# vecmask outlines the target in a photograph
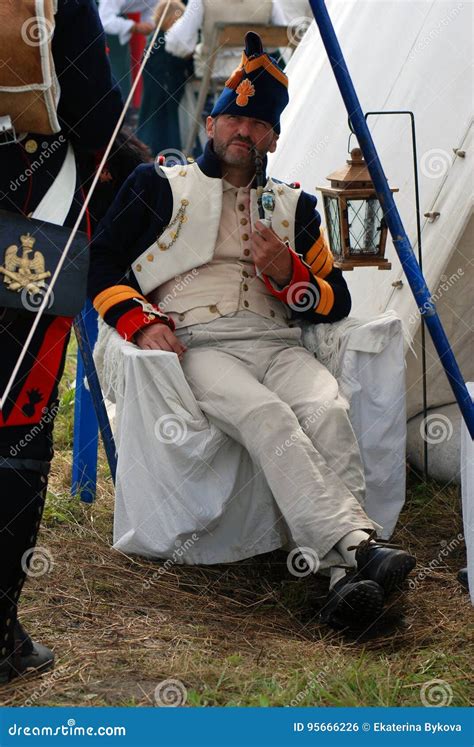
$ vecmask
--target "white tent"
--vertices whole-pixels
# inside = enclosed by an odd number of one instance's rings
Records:
[[[436,211],[441,215],[434,222],[422,217],[423,272],[465,380],[474,380],[473,311],[472,295],[474,227],[472,214],[473,196],[473,153],[472,2],[407,2],[400,0],[385,2],[327,0],[326,4],[362,106],[364,111],[413,110],[416,122],[421,212]],[[272,175],[286,181],[299,181],[304,189],[314,193],[317,186],[328,185],[326,176],[344,163],[348,150],[347,114],[317,27],[313,21],[287,67],[290,85],[290,104],[282,119],[282,132],[276,153],[269,162]],[[387,243],[387,255],[393,266],[390,272],[365,267],[345,274],[353,299],[353,316],[366,318],[393,308],[401,317],[413,337],[416,355],[407,350],[407,407],[409,420],[409,451],[422,453],[418,416],[422,408],[420,341],[420,316],[390,238]],[[416,248],[416,220],[410,126],[408,115],[369,116],[369,125],[390,186],[400,188],[395,199],[412,246]],[[430,453],[433,469],[448,460],[449,478],[459,475],[459,412],[445,375],[430,339],[427,348],[428,388],[432,449],[441,448],[441,454]],[[464,158],[454,153],[455,148],[466,152]],[[349,147],[358,146],[353,135]],[[321,199],[318,204],[324,221]]]

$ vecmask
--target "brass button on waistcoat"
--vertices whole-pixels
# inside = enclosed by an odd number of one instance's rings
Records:
[[[243,286],[243,290],[246,291],[248,290],[248,285],[244,283]]]
[[[246,218],[241,218],[240,220],[240,224],[243,225],[247,225],[248,221]]]
[[[217,312],[218,310],[216,305],[210,305],[209,307],[209,311],[211,311],[213,313]]]
[[[147,261],[152,262],[154,261],[154,255],[152,254],[148,254],[147,257]]]
[[[244,301],[243,304],[246,308],[247,307],[249,306],[249,302],[248,301]]]
[[[249,239],[249,235],[247,233],[243,233],[241,237],[243,241],[247,241]]]
[[[242,274],[244,275],[242,276],[246,278],[249,277],[249,275],[247,271],[243,270]]]
[[[179,320],[181,321],[185,319],[185,315],[181,313],[180,313],[178,317]]]
[[[285,219],[286,220],[282,220],[282,224],[284,227],[288,227],[289,225],[289,221]]]
[[[137,264],[136,267],[136,271],[139,272],[142,270],[142,266],[139,264]]]
[[[244,211],[245,209],[245,205],[241,203],[238,206],[238,210],[240,211]]]
[[[243,252],[244,255],[247,256],[250,254],[250,250],[249,249],[245,249]]]
[[[270,311],[270,315],[271,317],[275,317],[275,313],[273,309],[271,310]]]

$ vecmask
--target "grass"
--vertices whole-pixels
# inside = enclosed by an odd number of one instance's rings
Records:
[[[413,577],[411,591],[404,600],[396,600],[374,637],[347,638],[318,624],[318,611],[326,593],[326,583],[320,579],[295,578],[287,572],[285,555],[279,551],[235,564],[207,567],[173,566],[156,573],[163,565],[137,557],[127,557],[111,549],[113,513],[113,488],[103,452],[100,456],[97,501],[89,507],[69,495],[71,463],[74,362],[75,351],[72,345],[62,385],[61,406],[56,428],[56,452],[38,547],[46,548],[53,561],[49,574],[28,580],[22,597],[21,618],[31,635],[55,648],[57,658],[55,671],[16,682],[1,690],[3,705],[81,706],[86,705],[155,706],[155,687],[167,679],[179,680],[186,691],[186,705],[199,706],[422,706],[421,693],[434,680],[442,680],[441,693],[453,707],[472,703],[470,603],[456,581],[456,572],[465,562],[457,487],[422,483],[410,478],[407,501],[394,539],[417,553],[419,569],[426,569],[423,577]]]

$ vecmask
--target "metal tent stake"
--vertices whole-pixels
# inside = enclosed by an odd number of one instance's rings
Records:
[[[388,184],[347,67],[329,15],[324,0],[309,0],[324,45],[351,123],[351,127],[357,138],[366,162],[380,202],[384,211],[384,216],[396,250],[419,310],[430,334],[470,434],[474,439],[474,406],[436,310],[435,306],[421,270],[418,264]]]

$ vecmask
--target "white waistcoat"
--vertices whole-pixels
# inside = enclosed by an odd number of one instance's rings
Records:
[[[196,163],[184,166],[161,167],[169,179],[173,200],[171,221],[154,243],[143,252],[132,264],[132,269],[143,294],[146,295],[174,276],[187,272],[208,262],[213,258],[220,222],[222,206],[222,179],[206,176]],[[279,237],[295,249],[294,225],[297,203],[302,189],[297,189],[275,182],[270,177],[265,187],[274,191],[276,204],[272,219],[272,228]],[[252,189],[250,195],[251,205],[250,214],[252,231],[258,216],[256,190]]]

